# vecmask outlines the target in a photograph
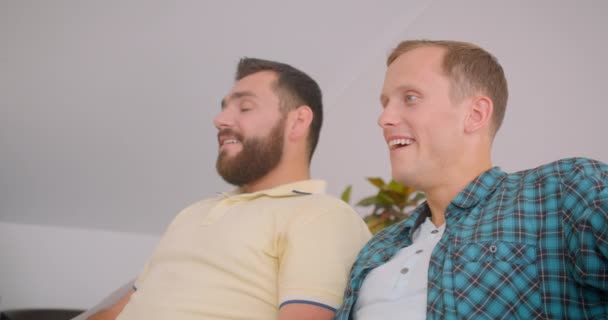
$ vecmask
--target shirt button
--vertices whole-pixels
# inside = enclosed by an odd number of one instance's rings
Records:
[[[423,250],[418,250],[414,253],[419,254],[423,252]]]
[[[405,274],[409,272],[409,269],[406,267],[405,267],[400,270],[401,274]]]
[[[438,230],[432,230],[431,233],[434,234],[438,233],[440,231]]]

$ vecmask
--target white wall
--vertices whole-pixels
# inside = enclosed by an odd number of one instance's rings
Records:
[[[134,278],[139,272],[158,241],[158,236],[143,235],[106,231],[4,223],[0,223],[0,309],[36,307],[63,308],[87,308],[96,304],[111,292]]]

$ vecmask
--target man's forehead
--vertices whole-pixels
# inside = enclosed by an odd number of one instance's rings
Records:
[[[445,53],[445,49],[434,46],[427,47],[416,48],[402,54],[398,57],[388,66],[387,75],[393,72],[407,72],[426,71],[431,70],[441,72],[443,60]]]
[[[248,97],[257,98],[264,96],[268,93],[274,94],[274,86],[277,80],[277,75],[271,71],[260,71],[244,77],[236,81],[231,89],[228,93],[222,100],[221,104],[224,106],[230,101]]]
[[[401,55],[388,66],[385,76],[385,84],[405,81],[409,79],[418,81],[429,77],[444,76],[444,73],[442,69],[443,57],[444,53],[442,48],[432,47],[423,47],[421,48],[416,48]]]
[[[221,102],[221,106],[223,107],[228,103],[233,100],[237,100],[241,98],[248,97],[253,97],[253,98],[257,97],[255,93],[251,91],[235,91],[230,93],[225,97],[223,98]]]
[[[236,81],[233,87],[233,91],[241,91],[245,88],[252,87],[268,87],[274,83],[277,79],[276,73],[272,71],[262,71],[253,73],[242,78]]]
[[[262,71],[244,77],[236,81],[227,96],[229,96],[237,92],[259,92],[267,90],[272,89],[273,85],[277,78],[273,72],[266,71]]]
[[[406,90],[421,90],[436,87],[439,81],[449,81],[444,74],[442,67],[444,53],[445,49],[435,46],[431,47],[422,47],[413,49],[397,57],[387,68],[382,89],[379,100],[383,101],[388,96],[396,92],[400,92]]]

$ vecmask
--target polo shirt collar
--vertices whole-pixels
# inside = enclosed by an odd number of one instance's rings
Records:
[[[508,175],[498,167],[493,167],[479,176],[474,180],[462,191],[457,195],[451,203],[450,206],[455,206],[462,209],[467,209],[476,206],[481,200],[485,198],[493,192]]]
[[[274,188],[262,190],[250,193],[241,193],[240,189],[237,189],[223,195],[226,197],[237,201],[241,200],[246,201],[265,196],[274,198],[296,196],[320,193],[325,193],[326,187],[326,182],[322,180],[303,180],[278,186]]]

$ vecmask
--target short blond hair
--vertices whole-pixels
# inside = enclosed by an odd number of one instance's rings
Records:
[[[387,67],[403,54],[416,48],[436,46],[445,49],[442,65],[443,72],[450,80],[452,89],[451,94],[454,100],[459,101],[477,92],[487,95],[492,101],[494,106],[493,115],[493,135],[497,132],[501,125],[505,114],[508,97],[508,87],[502,66],[494,56],[477,45],[465,42],[444,40],[407,40],[400,43],[390,54],[387,60]]]

